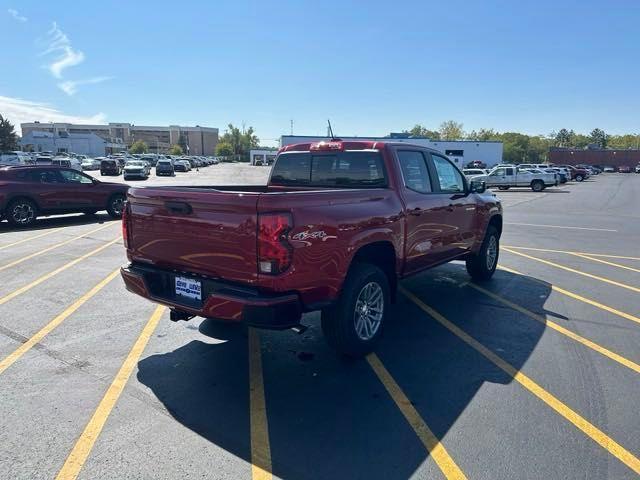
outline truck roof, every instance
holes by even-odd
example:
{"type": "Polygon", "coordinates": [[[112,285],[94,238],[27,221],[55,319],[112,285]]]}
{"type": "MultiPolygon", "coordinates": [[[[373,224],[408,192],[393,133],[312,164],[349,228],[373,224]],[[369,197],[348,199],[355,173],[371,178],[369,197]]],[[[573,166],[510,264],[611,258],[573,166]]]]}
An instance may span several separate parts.
{"type": "Polygon", "coordinates": [[[331,151],[360,150],[382,150],[386,146],[412,147],[431,151],[442,155],[442,152],[420,145],[413,144],[405,142],[390,141],[352,140],[344,140],[337,138],[336,139],[313,142],[308,142],[292,144],[282,147],[278,151],[278,153],[297,151],[297,152],[320,151],[331,151]]]}

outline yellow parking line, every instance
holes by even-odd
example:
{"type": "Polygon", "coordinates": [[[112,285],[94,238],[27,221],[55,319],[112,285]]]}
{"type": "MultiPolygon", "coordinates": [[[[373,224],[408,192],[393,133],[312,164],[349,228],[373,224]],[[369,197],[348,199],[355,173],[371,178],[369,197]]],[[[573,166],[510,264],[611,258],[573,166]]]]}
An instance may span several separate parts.
{"type": "Polygon", "coordinates": [[[118,274],[120,269],[118,268],[101,281],[89,291],[83,295],[70,306],[52,320],[44,327],[35,334],[2,361],[0,361],[0,375],[10,366],[53,330],[57,327],[66,319],[110,282],[118,274]]]}
{"type": "Polygon", "coordinates": [[[523,387],[542,401],[549,407],[572,424],[590,438],[636,473],[640,475],[640,460],[616,441],[558,399],[530,378],[497,355],[446,318],[424,303],[413,294],[400,286],[400,291],[431,317],[503,371],[523,387]]]}
{"type": "Polygon", "coordinates": [[[164,306],[158,306],[149,319],[108,389],[87,425],[75,444],[55,480],[75,480],[79,474],[104,426],[111,412],[118,400],[125,386],[160,319],[165,310],[164,306]]]}
{"type": "Polygon", "coordinates": [[[603,260],[584,254],[576,253],[571,253],[571,255],[586,259],[592,261],[600,263],[619,268],[635,272],[640,273],[640,269],[630,267],[616,263],[603,260]]]}
{"type": "MultiPolygon", "coordinates": [[[[616,309],[570,291],[569,291],[557,286],[535,278],[530,277],[535,281],[544,285],[548,285],[552,290],[582,302],[629,320],[640,324],[640,318],[622,311],[616,309]]],[[[502,270],[518,275],[524,276],[526,274],[500,264],[497,266],[502,270]]]]}
{"type": "Polygon", "coordinates": [[[57,230],[51,230],[45,232],[38,235],[32,236],[6,245],[0,246],[0,250],[6,249],[11,247],[17,245],[37,239],[53,233],[56,233],[57,230]]]}
{"type": "Polygon", "coordinates": [[[4,265],[0,266],[0,271],[4,270],[11,267],[55,249],[79,239],[86,237],[96,232],[111,226],[111,224],[107,224],[80,235],[59,243],[51,246],[39,251],[4,265]]]}
{"type": "Polygon", "coordinates": [[[370,353],[366,358],[372,369],[408,422],[429,453],[443,473],[447,479],[466,479],[465,475],[452,458],[439,440],[427,425],[418,412],[387,370],[375,353],[370,353]]]}
{"type": "Polygon", "coordinates": [[[517,246],[507,245],[502,245],[503,248],[509,248],[521,250],[537,251],[542,252],[560,253],[569,254],[579,254],[586,255],[594,257],[613,258],[618,259],[639,260],[640,262],[640,257],[626,256],[593,253],[568,251],[564,250],[549,249],[528,247],[517,246]]]}
{"type": "Polygon", "coordinates": [[[503,246],[502,249],[510,253],[524,257],[529,259],[567,271],[600,281],[606,283],[640,293],[640,288],[635,287],[619,282],[614,281],[607,278],[591,274],[562,265],[553,262],[512,250],[503,246]]]}
{"type": "Polygon", "coordinates": [[[2,305],[10,300],[49,279],[61,272],[70,268],[85,259],[103,250],[117,242],[121,237],[119,236],[109,242],[85,254],[50,272],[42,276],[30,283],[22,287],[3,297],[0,297],[0,305],[2,305]]]}
{"type": "Polygon", "coordinates": [[[267,415],[262,368],[262,364],[259,333],[254,328],[249,328],[249,338],[248,342],[249,352],[249,376],[250,398],[250,428],[252,475],[252,480],[268,480],[272,478],[272,468],[267,415]]]}
{"type": "Polygon", "coordinates": [[[612,351],[607,349],[588,339],[552,321],[500,296],[473,283],[468,283],[467,285],[514,310],[519,312],[534,320],[535,320],[572,339],[612,360],[640,374],[640,365],[612,351]]]}

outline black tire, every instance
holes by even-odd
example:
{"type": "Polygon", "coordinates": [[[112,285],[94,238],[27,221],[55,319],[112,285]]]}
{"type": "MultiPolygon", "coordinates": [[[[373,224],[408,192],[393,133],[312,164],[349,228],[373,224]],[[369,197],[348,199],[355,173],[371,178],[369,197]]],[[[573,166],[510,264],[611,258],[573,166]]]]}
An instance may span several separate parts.
{"type": "Polygon", "coordinates": [[[33,201],[26,198],[20,198],[12,201],[8,204],[5,212],[5,216],[9,224],[16,227],[26,227],[32,225],[35,221],[38,213],[36,204],[33,201]]]}
{"type": "Polygon", "coordinates": [[[97,212],[97,210],[86,210],[82,212],[85,214],[91,216],[91,215],[95,215],[97,212]]]}
{"type": "Polygon", "coordinates": [[[531,183],[531,189],[535,192],[540,192],[544,190],[545,186],[543,181],[539,180],[533,180],[531,183]]]}
{"type": "Polygon", "coordinates": [[[125,195],[121,193],[116,193],[109,198],[106,209],[109,215],[113,218],[117,219],[122,217],[122,213],[126,199],[125,195]]]}
{"type": "Polygon", "coordinates": [[[499,190],[503,190],[504,191],[509,190],[510,187],[508,186],[499,186],[498,188],[499,190]]]}
{"type": "Polygon", "coordinates": [[[390,291],[388,278],[382,270],[376,266],[364,263],[355,263],[351,268],[346,280],[339,300],[335,305],[322,311],[321,320],[322,329],[327,343],[339,353],[353,357],[361,357],[372,351],[381,336],[390,303],[390,291]],[[360,301],[367,295],[366,289],[377,299],[381,295],[381,304],[374,302],[364,304],[360,301]],[[377,314],[373,312],[372,316],[362,317],[373,310],[375,304],[382,311],[379,319],[372,320],[377,314]],[[356,308],[362,304],[362,310],[357,312],[356,308]]]}
{"type": "Polygon", "coordinates": [[[583,175],[579,174],[575,176],[575,180],[579,182],[582,182],[584,179],[583,175]]]}
{"type": "Polygon", "coordinates": [[[482,244],[477,254],[468,257],[466,261],[466,267],[467,271],[473,280],[480,281],[488,281],[493,275],[497,266],[499,254],[499,235],[497,230],[494,226],[489,226],[482,244]],[[490,249],[494,248],[494,254],[490,256],[490,249]]]}

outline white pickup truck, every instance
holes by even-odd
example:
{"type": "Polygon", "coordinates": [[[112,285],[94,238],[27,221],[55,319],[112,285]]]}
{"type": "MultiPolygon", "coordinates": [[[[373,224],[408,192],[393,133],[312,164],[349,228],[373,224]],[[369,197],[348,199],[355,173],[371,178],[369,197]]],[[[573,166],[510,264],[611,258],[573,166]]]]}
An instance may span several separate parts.
{"type": "Polygon", "coordinates": [[[521,169],[515,166],[508,166],[500,165],[495,167],[486,175],[474,176],[473,180],[485,181],[487,188],[496,187],[500,190],[507,190],[512,187],[529,187],[534,191],[539,192],[550,186],[554,186],[558,185],[558,176],[543,172],[539,173],[533,172],[527,169],[521,169]]]}

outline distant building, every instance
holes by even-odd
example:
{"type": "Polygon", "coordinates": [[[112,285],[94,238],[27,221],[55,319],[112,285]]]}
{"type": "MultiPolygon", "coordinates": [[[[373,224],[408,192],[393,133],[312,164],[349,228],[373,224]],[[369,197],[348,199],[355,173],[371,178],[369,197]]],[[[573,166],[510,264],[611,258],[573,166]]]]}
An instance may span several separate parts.
{"type": "Polygon", "coordinates": [[[259,164],[258,165],[272,164],[274,161],[277,153],[277,149],[265,148],[263,149],[254,149],[250,150],[250,163],[253,165],[259,164]]]}
{"type": "Polygon", "coordinates": [[[568,148],[552,147],[549,152],[549,162],[554,164],[563,165],[563,164],[574,165],[583,164],[588,165],[611,166],[615,167],[624,166],[634,167],[640,163],[640,150],[636,149],[620,150],[598,149],[600,150],[590,149],[572,149],[568,148]]]}
{"type": "MultiPolygon", "coordinates": [[[[433,140],[423,137],[411,137],[406,134],[392,134],[387,137],[339,137],[344,140],[355,141],[376,141],[399,142],[427,147],[442,152],[450,158],[461,168],[473,161],[478,160],[483,162],[489,167],[498,164],[502,162],[503,148],[503,143],[498,141],[468,141],[464,140],[450,141],[433,140]]],[[[281,136],[281,146],[297,143],[313,142],[330,139],[327,137],[286,135],[281,136]]]]}
{"type": "Polygon", "coordinates": [[[110,123],[106,125],[86,125],[63,123],[44,123],[36,122],[21,124],[23,138],[31,132],[44,132],[53,134],[57,138],[62,138],[66,135],[83,135],[94,134],[111,144],[119,144],[128,149],[135,142],[141,140],[147,144],[151,153],[166,153],[171,145],[176,144],[181,145],[186,153],[193,155],[214,155],[219,136],[219,128],[203,127],[198,126],[188,127],[174,125],[168,126],[139,126],[126,123],[110,123]]]}
{"type": "Polygon", "coordinates": [[[40,152],[48,151],[54,153],[71,152],[92,157],[98,157],[116,153],[125,149],[125,145],[120,142],[111,142],[93,133],[69,133],[61,131],[56,134],[51,132],[45,131],[32,130],[22,136],[21,142],[22,150],[40,152]]]}

